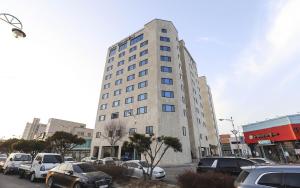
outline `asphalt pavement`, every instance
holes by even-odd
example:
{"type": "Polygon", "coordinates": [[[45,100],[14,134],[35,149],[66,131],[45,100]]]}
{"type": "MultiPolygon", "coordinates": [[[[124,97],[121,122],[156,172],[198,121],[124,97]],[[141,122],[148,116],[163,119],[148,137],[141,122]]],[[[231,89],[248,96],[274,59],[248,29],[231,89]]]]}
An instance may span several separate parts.
{"type": "Polygon", "coordinates": [[[33,183],[31,182],[27,179],[20,179],[18,176],[14,175],[5,175],[2,173],[0,173],[0,188],[46,188],[45,183],[42,181],[33,183]]]}

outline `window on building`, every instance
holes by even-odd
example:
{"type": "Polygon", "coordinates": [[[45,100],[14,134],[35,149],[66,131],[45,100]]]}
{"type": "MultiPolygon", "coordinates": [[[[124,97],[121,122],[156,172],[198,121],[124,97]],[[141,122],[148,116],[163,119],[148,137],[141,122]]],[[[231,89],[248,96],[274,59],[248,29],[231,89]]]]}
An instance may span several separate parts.
{"type": "Polygon", "coordinates": [[[172,49],[168,46],[160,46],[160,50],[163,51],[170,51],[172,49]]]}
{"type": "Polygon", "coordinates": [[[171,62],[171,57],[169,56],[165,56],[161,55],[160,58],[161,61],[171,62]]]}
{"type": "Polygon", "coordinates": [[[169,42],[170,42],[170,38],[168,37],[164,37],[160,36],[160,41],[169,42]]]}
{"type": "Polygon", "coordinates": [[[115,47],[111,49],[110,48],[109,57],[110,57],[114,55],[115,55],[116,51],[116,47],[115,47]]]}
{"type": "Polygon", "coordinates": [[[102,99],[105,99],[109,97],[109,93],[106,93],[102,95],[102,99]]]}
{"type": "Polygon", "coordinates": [[[123,57],[124,55],[125,57],[125,51],[124,51],[119,54],[119,58],[123,57]]]}
{"type": "Polygon", "coordinates": [[[131,80],[135,79],[135,74],[131,74],[133,75],[130,75],[127,77],[127,81],[131,81],[131,80]]]}
{"type": "Polygon", "coordinates": [[[125,49],[126,49],[127,45],[127,41],[121,44],[119,44],[119,52],[125,49]]]}
{"type": "Polygon", "coordinates": [[[139,62],[139,66],[142,66],[148,64],[148,59],[144,59],[146,60],[143,60],[139,62]]]}
{"type": "Polygon", "coordinates": [[[162,84],[173,85],[173,80],[169,78],[161,78],[161,82],[162,84]]]}
{"type": "Polygon", "coordinates": [[[107,109],[107,104],[104,104],[100,105],[100,110],[104,110],[107,109]]]}
{"type": "Polygon", "coordinates": [[[199,135],[201,140],[202,140],[202,134],[199,135]]]}
{"type": "Polygon", "coordinates": [[[145,107],[141,107],[137,108],[137,114],[143,114],[147,113],[147,106],[143,106],[145,107]]]}
{"type": "Polygon", "coordinates": [[[162,66],[161,67],[161,72],[173,73],[172,72],[172,67],[162,66]]]}
{"type": "Polygon", "coordinates": [[[124,113],[124,117],[128,117],[133,115],[133,109],[128,109],[130,110],[125,110],[124,113]]]}
{"type": "Polygon", "coordinates": [[[146,46],[148,44],[148,40],[145,41],[141,43],[140,42],[140,47],[146,46]]]}
{"type": "Polygon", "coordinates": [[[144,82],[139,82],[138,85],[139,90],[141,88],[147,87],[148,83],[147,81],[142,81],[144,82]]]}
{"type": "Polygon", "coordinates": [[[120,95],[121,93],[121,89],[118,89],[114,91],[114,96],[120,95]]]}
{"type": "Polygon", "coordinates": [[[114,57],[112,57],[108,59],[108,63],[110,63],[114,61],[114,57]]]}
{"type": "Polygon", "coordinates": [[[163,104],[162,105],[162,111],[165,112],[175,112],[175,105],[163,104]]]}
{"type": "Polygon", "coordinates": [[[119,112],[116,112],[111,114],[111,119],[115,119],[119,118],[119,112]]]}
{"type": "Polygon", "coordinates": [[[183,109],[183,113],[186,118],[186,109],[183,109]]]}
{"type": "Polygon", "coordinates": [[[162,97],[169,98],[174,98],[174,92],[172,91],[162,91],[161,94],[162,97]]]}
{"type": "Polygon", "coordinates": [[[131,61],[135,59],[136,59],[136,55],[131,56],[129,57],[129,61],[131,61]]]}
{"type": "Polygon", "coordinates": [[[167,33],[167,29],[163,28],[161,30],[162,33],[167,33]]]}
{"type": "Polygon", "coordinates": [[[109,71],[113,69],[113,65],[109,66],[108,66],[106,70],[109,71]]]}
{"type": "Polygon", "coordinates": [[[115,107],[120,106],[120,100],[115,100],[117,101],[113,101],[112,107],[115,107]]]}
{"type": "Polygon", "coordinates": [[[148,74],[148,69],[146,69],[139,72],[139,77],[140,77],[144,76],[148,74]]]}
{"type": "Polygon", "coordinates": [[[101,132],[96,132],[96,138],[100,138],[101,134],[101,132]]]}
{"type": "Polygon", "coordinates": [[[106,83],[108,84],[104,84],[104,89],[106,89],[110,87],[110,83],[106,83]]]}
{"type": "Polygon", "coordinates": [[[142,40],[143,40],[143,34],[140,35],[130,40],[130,45],[133,45],[142,40]]]}
{"type": "Polygon", "coordinates": [[[183,136],[186,136],[186,127],[182,127],[183,136]]]}
{"type": "Polygon", "coordinates": [[[129,135],[131,136],[135,134],[136,132],[136,128],[130,128],[129,131],[129,135]]]}
{"type": "Polygon", "coordinates": [[[99,121],[104,121],[105,119],[105,115],[100,115],[99,117],[99,121]]]}
{"type": "Polygon", "coordinates": [[[90,137],[93,135],[91,133],[87,133],[87,136],[90,137]]]}
{"type": "Polygon", "coordinates": [[[143,93],[143,94],[138,95],[138,101],[146,100],[147,98],[147,93],[143,93]]]}
{"type": "Polygon", "coordinates": [[[107,80],[111,78],[112,76],[112,74],[109,74],[105,76],[105,80],[107,80]]]}
{"type": "Polygon", "coordinates": [[[128,66],[128,71],[134,70],[136,68],[136,64],[131,64],[133,65],[128,66]]]}
{"type": "Polygon", "coordinates": [[[117,76],[123,74],[124,70],[123,72],[123,69],[121,69],[117,71],[116,74],[117,76]]]}
{"type": "Polygon", "coordinates": [[[129,51],[130,53],[136,50],[137,50],[137,46],[134,46],[130,48],[129,51]]]}
{"type": "Polygon", "coordinates": [[[129,98],[125,98],[125,104],[128,104],[133,103],[134,99],[134,97],[127,97],[129,98]]]}
{"type": "Polygon", "coordinates": [[[134,90],[134,85],[131,85],[126,87],[126,92],[130,92],[134,90]]]}
{"type": "Polygon", "coordinates": [[[144,56],[144,55],[148,54],[148,49],[144,50],[140,52],[140,56],[144,56]]]}
{"type": "Polygon", "coordinates": [[[146,126],[146,134],[152,135],[153,133],[153,126],[146,126]]]}
{"type": "Polygon", "coordinates": [[[205,137],[206,141],[208,141],[208,137],[206,135],[205,137]]]}
{"type": "Polygon", "coordinates": [[[122,79],[119,79],[115,81],[115,85],[119,85],[122,84],[122,79]]]}
{"type": "Polygon", "coordinates": [[[119,61],[117,65],[120,66],[124,64],[124,60],[120,61],[119,61]]]}

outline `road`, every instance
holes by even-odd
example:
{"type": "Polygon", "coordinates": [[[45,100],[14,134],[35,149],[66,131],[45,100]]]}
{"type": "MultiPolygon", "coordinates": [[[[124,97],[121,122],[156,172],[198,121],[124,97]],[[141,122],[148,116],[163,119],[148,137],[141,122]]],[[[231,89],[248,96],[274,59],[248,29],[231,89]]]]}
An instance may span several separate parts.
{"type": "Polygon", "coordinates": [[[32,183],[28,180],[26,179],[20,179],[18,176],[14,175],[3,175],[3,173],[0,173],[0,188],[46,188],[45,184],[44,182],[40,182],[32,183]]]}

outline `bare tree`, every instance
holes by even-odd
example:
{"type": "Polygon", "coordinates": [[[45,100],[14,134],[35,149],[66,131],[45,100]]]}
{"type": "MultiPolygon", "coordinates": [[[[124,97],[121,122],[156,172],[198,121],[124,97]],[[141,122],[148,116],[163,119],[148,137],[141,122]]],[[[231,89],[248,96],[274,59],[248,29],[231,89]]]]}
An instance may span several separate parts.
{"type": "Polygon", "coordinates": [[[103,138],[107,140],[111,147],[111,155],[114,156],[115,154],[115,147],[120,140],[125,136],[126,132],[126,125],[119,121],[111,121],[105,125],[103,134],[102,135],[103,138]]]}

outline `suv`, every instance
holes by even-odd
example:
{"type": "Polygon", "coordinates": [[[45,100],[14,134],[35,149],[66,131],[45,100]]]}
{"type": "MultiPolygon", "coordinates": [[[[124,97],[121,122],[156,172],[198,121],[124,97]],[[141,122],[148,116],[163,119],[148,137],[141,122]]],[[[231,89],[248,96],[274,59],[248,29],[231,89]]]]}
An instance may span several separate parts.
{"type": "Polygon", "coordinates": [[[30,154],[22,153],[11,153],[7,159],[3,166],[3,173],[6,174],[10,173],[11,172],[18,172],[18,168],[19,168],[21,164],[30,163],[32,159],[31,155],[30,154]]]}
{"type": "Polygon", "coordinates": [[[197,171],[198,173],[207,172],[216,172],[225,173],[234,176],[238,176],[242,170],[241,167],[248,166],[252,166],[258,163],[255,162],[247,159],[246,159],[238,157],[239,158],[231,157],[207,157],[201,159],[198,164],[197,171]]]}
{"type": "Polygon", "coordinates": [[[243,170],[236,180],[234,184],[236,188],[263,188],[267,187],[269,188],[273,187],[280,188],[300,188],[300,165],[275,165],[271,166],[262,166],[248,167],[244,167],[242,168],[243,170]]]}

